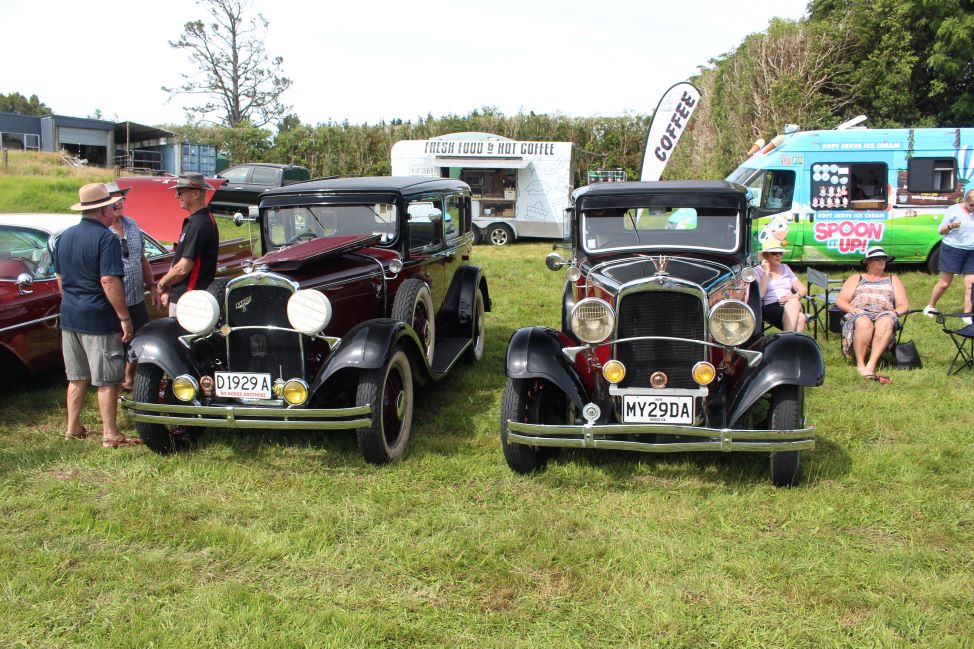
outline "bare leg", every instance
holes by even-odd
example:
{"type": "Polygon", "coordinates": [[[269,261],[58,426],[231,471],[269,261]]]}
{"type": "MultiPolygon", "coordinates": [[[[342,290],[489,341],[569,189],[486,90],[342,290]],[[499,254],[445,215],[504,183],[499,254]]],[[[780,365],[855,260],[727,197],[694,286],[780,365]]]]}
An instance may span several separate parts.
{"type": "Polygon", "coordinates": [[[80,419],[80,413],[83,406],[83,402],[89,383],[87,380],[68,381],[66,397],[67,419],[67,433],[74,435],[79,435],[83,429],[80,419]]]}
{"type": "Polygon", "coordinates": [[[963,276],[964,282],[964,313],[972,313],[972,288],[974,288],[974,275],[969,274],[963,276]]]}
{"type": "Polygon", "coordinates": [[[930,306],[934,307],[950,285],[953,279],[953,273],[940,272],[938,279],[933,288],[932,291],[929,303],[930,306]]]}
{"type": "Polygon", "coordinates": [[[887,348],[892,338],[894,329],[892,318],[884,317],[877,320],[874,326],[874,330],[869,361],[866,366],[866,374],[873,374],[880,358],[887,348]]]}
{"type": "Polygon", "coordinates": [[[858,371],[863,376],[874,373],[872,370],[867,370],[865,359],[866,353],[873,338],[874,327],[872,321],[867,317],[860,317],[854,322],[853,348],[858,371]]]}
{"type": "Polygon", "coordinates": [[[129,391],[134,385],[134,381],[136,370],[137,364],[130,362],[126,362],[125,369],[124,380],[123,385],[128,386],[129,391]]]}
{"type": "Polygon", "coordinates": [[[98,401],[99,409],[102,421],[103,433],[103,440],[108,439],[117,439],[120,435],[117,426],[117,405],[119,390],[119,385],[98,386],[98,401]]]}
{"type": "Polygon", "coordinates": [[[805,319],[800,300],[794,299],[785,303],[783,313],[783,327],[784,331],[790,331],[803,332],[805,329],[805,319]]]}

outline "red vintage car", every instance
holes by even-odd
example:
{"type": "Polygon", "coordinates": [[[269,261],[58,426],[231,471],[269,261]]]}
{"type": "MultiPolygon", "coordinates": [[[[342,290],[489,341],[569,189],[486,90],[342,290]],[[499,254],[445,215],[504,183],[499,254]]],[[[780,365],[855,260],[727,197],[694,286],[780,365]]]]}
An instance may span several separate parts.
{"type": "MultiPolygon", "coordinates": [[[[80,214],[0,214],[0,380],[26,375],[32,375],[52,370],[62,365],[58,319],[60,297],[48,243],[50,239],[79,221],[80,214]]],[[[252,256],[248,240],[240,238],[222,242],[217,275],[232,276],[240,274],[243,262],[252,256]]],[[[145,252],[157,281],[172,264],[172,252],[146,233],[145,238],[145,252]]],[[[150,312],[152,318],[167,316],[163,309],[150,312]]]]}

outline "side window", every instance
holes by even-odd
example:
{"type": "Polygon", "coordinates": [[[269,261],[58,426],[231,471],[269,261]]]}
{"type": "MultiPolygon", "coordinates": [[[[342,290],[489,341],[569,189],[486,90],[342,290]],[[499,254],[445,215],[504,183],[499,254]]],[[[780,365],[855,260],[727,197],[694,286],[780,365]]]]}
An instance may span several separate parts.
{"type": "Polygon", "coordinates": [[[907,185],[907,191],[914,193],[949,193],[955,191],[956,163],[955,158],[912,158],[908,160],[907,185]]]}
{"type": "Polygon", "coordinates": [[[47,278],[53,276],[53,268],[52,259],[46,245],[47,235],[35,230],[10,228],[0,230],[0,278],[15,280],[20,274],[28,273],[35,279],[47,278]]]}
{"type": "Polygon", "coordinates": [[[442,233],[443,213],[442,199],[437,199],[414,201],[407,205],[407,214],[410,250],[425,251],[431,251],[442,247],[443,239],[442,233]]]}
{"type": "Polygon", "coordinates": [[[791,208],[794,191],[796,173],[790,170],[768,170],[765,174],[764,190],[761,198],[760,207],[774,211],[783,211],[791,208]]]}
{"type": "Polygon", "coordinates": [[[810,183],[811,207],[816,210],[885,210],[887,206],[887,166],[883,163],[817,163],[812,165],[810,183]]]}
{"type": "Polygon", "coordinates": [[[150,259],[166,254],[168,251],[162,247],[162,245],[151,239],[143,233],[143,247],[145,256],[150,259]]]}
{"type": "Polygon", "coordinates": [[[254,167],[251,178],[251,184],[268,185],[278,186],[278,175],[281,173],[279,169],[267,167],[254,167]]]}
{"type": "Polygon", "coordinates": [[[234,167],[226,170],[220,173],[220,177],[227,179],[231,183],[237,184],[242,183],[246,183],[250,174],[251,167],[234,167]]]}
{"type": "Polygon", "coordinates": [[[450,243],[458,239],[463,231],[463,225],[461,213],[461,207],[463,203],[463,197],[458,195],[451,195],[446,200],[446,209],[443,216],[443,226],[446,242],[450,243]]]}

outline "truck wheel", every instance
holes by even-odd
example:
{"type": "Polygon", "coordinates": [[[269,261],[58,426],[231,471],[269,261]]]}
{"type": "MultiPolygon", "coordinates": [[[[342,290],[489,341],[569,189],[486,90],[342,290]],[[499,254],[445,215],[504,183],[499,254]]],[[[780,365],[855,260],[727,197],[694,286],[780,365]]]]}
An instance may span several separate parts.
{"type": "MultiPolygon", "coordinates": [[[[151,450],[160,454],[170,454],[188,448],[201,431],[201,427],[173,426],[156,423],[136,421],[135,428],[144,445],[151,450]]],[[[137,403],[162,404],[181,404],[182,402],[175,398],[171,390],[170,379],[158,366],[150,364],[138,364],[132,394],[133,400],[137,403]]]]}
{"type": "Polygon", "coordinates": [[[386,464],[402,456],[409,438],[413,405],[413,388],[411,367],[407,355],[399,346],[392,348],[391,357],[381,369],[361,372],[356,395],[356,406],[371,406],[371,425],[357,429],[357,442],[366,462],[373,464],[386,464]]]}
{"type": "Polygon", "coordinates": [[[477,289],[474,302],[471,345],[467,349],[464,356],[465,360],[472,363],[481,360],[484,352],[486,335],[485,324],[485,311],[483,294],[481,290],[477,289]]]}
{"type": "Polygon", "coordinates": [[[429,288],[421,279],[411,278],[404,281],[396,293],[390,317],[410,325],[416,332],[419,337],[428,364],[432,365],[435,343],[435,314],[429,288]]]}
{"type": "Polygon", "coordinates": [[[502,401],[500,428],[503,453],[510,468],[521,475],[543,469],[549,460],[556,455],[559,449],[551,447],[538,447],[508,442],[508,420],[532,423],[563,423],[564,403],[563,395],[549,383],[538,379],[517,379],[507,378],[502,401]]]}
{"type": "Polygon", "coordinates": [[[937,245],[928,256],[926,265],[928,272],[935,275],[939,274],[939,262],[941,250],[940,245],[937,245]]]}
{"type": "Polygon", "coordinates": [[[496,224],[489,226],[486,230],[486,238],[489,243],[496,246],[504,246],[509,244],[513,241],[514,237],[512,230],[508,226],[501,224],[496,224]]]}
{"type": "MultiPolygon", "coordinates": [[[[768,428],[772,430],[779,429],[791,429],[800,428],[803,423],[803,387],[794,385],[784,385],[776,388],[772,391],[770,409],[768,415],[768,428]]],[[[800,451],[784,451],[770,454],[770,468],[772,484],[779,487],[797,485],[800,477],[800,451]]]]}

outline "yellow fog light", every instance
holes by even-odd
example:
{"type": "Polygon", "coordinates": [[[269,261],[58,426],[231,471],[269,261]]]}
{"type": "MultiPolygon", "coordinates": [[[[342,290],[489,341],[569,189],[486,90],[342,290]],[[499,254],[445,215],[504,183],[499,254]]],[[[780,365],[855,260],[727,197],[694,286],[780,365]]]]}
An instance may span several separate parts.
{"type": "Polygon", "coordinates": [[[714,366],[708,362],[703,361],[695,364],[692,369],[692,377],[699,385],[704,386],[709,384],[714,380],[716,373],[714,366]]]}
{"type": "Polygon", "coordinates": [[[188,375],[181,375],[173,380],[171,385],[174,396],[178,399],[185,402],[192,401],[196,396],[199,390],[198,382],[192,377],[188,375]]]}
{"type": "Polygon", "coordinates": [[[307,401],[309,392],[308,384],[299,379],[291,379],[284,384],[283,391],[283,397],[290,405],[300,405],[307,401]]]}
{"type": "Polygon", "coordinates": [[[609,360],[603,367],[602,371],[603,375],[608,382],[614,384],[620,383],[624,378],[626,374],[626,368],[619,360],[609,360]]]}

